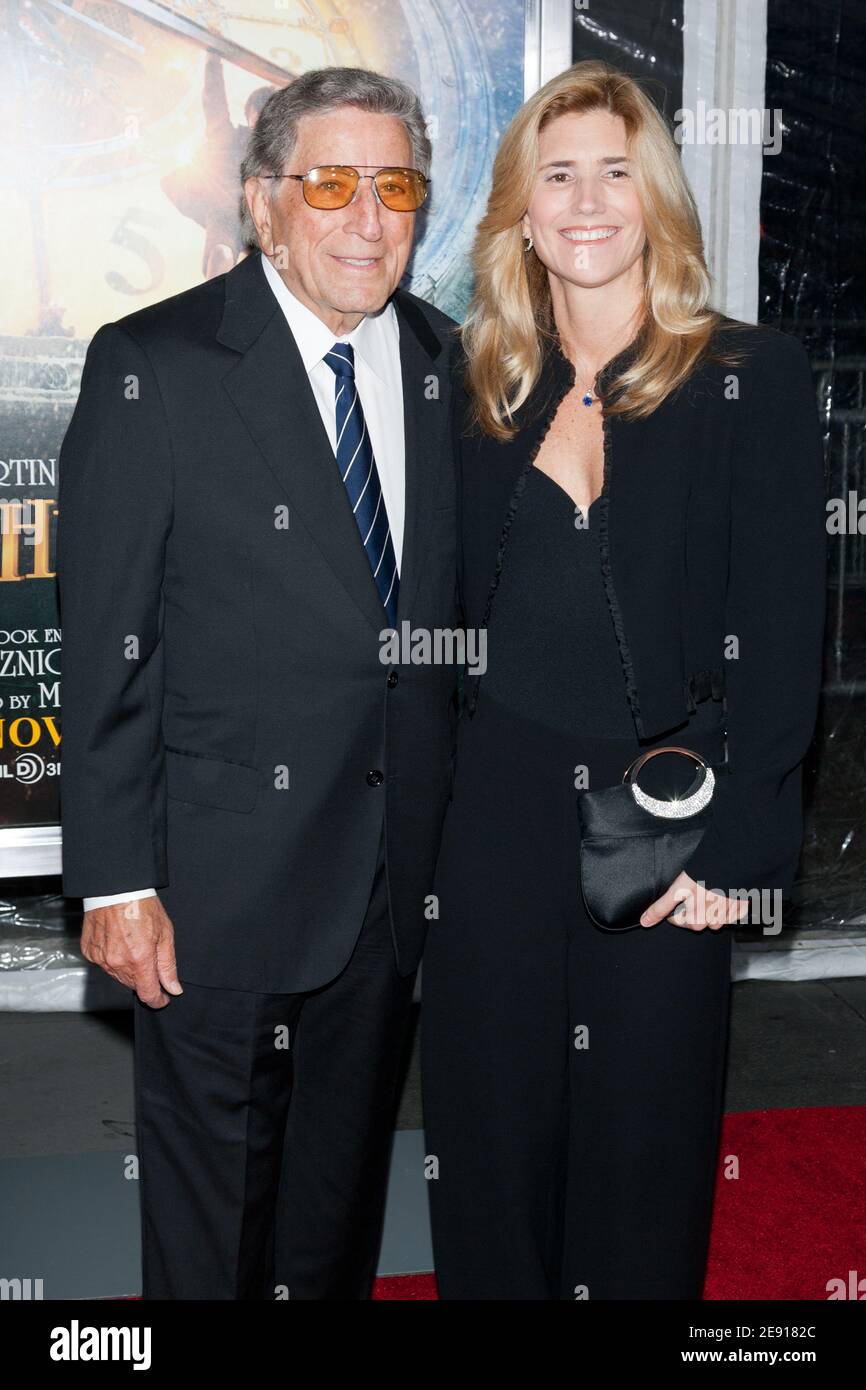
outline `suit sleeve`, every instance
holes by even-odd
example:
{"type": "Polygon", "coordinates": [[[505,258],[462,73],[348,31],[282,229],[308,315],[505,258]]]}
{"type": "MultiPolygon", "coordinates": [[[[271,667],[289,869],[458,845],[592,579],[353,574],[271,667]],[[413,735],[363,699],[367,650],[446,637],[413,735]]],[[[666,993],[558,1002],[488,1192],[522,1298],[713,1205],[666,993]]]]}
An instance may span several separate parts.
{"type": "Polygon", "coordinates": [[[166,545],[172,522],[173,474],[168,427],[156,378],[144,351],[124,328],[110,323],[97,330],[86,355],[79,398],[61,448],[57,564],[62,644],[62,748],[61,809],[64,894],[87,897],[127,892],[136,884],[166,885],[165,767],[161,725],[163,689],[162,598],[166,545]]]}
{"type": "Polygon", "coordinates": [[[732,893],[739,889],[792,889],[802,843],[802,763],[813,737],[821,685],[826,593],[826,503],[822,443],[811,370],[805,348],[790,335],[775,334],[748,375],[750,395],[734,447],[731,484],[731,531],[726,611],[726,642],[737,638],[738,655],[725,661],[729,771],[718,776],[707,830],[684,870],[709,890],[732,893]]]}

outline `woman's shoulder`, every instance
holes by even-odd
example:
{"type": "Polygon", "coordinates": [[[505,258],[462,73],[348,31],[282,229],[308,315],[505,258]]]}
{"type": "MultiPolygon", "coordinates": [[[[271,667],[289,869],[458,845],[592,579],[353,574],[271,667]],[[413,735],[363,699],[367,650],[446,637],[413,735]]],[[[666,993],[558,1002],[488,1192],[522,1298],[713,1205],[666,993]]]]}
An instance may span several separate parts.
{"type": "Polygon", "coordinates": [[[789,398],[797,394],[813,392],[812,369],[807,351],[798,337],[767,324],[753,324],[721,314],[704,348],[692,369],[682,391],[676,393],[676,400],[691,405],[740,400],[749,416],[761,410],[768,395],[789,398]]]}
{"type": "Polygon", "coordinates": [[[800,339],[793,334],[766,323],[751,323],[720,315],[709,345],[708,356],[735,359],[753,373],[763,373],[768,370],[786,372],[793,365],[809,364],[808,354],[800,339]]]}

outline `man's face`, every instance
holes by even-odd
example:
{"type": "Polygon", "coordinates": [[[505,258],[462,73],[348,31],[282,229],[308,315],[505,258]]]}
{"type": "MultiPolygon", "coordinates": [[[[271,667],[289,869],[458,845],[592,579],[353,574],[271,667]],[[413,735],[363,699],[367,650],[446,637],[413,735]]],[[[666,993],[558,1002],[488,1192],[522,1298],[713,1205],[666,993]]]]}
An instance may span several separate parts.
{"type": "MultiPolygon", "coordinates": [[[[351,331],[364,315],[380,311],[399,283],[410,255],[416,214],[393,211],[380,205],[370,179],[362,179],[351,204],[336,210],[319,210],[306,204],[301,183],[293,179],[265,180],[247,179],[244,190],[263,252],[271,257],[289,290],[338,334],[351,331]],[[268,197],[268,185],[277,189],[272,201],[268,197]]],[[[414,167],[411,145],[404,123],[394,116],[374,114],[352,107],[342,107],[328,113],[305,116],[299,121],[297,145],[280,172],[303,173],[319,165],[351,165],[365,175],[383,167],[414,167]]]]}

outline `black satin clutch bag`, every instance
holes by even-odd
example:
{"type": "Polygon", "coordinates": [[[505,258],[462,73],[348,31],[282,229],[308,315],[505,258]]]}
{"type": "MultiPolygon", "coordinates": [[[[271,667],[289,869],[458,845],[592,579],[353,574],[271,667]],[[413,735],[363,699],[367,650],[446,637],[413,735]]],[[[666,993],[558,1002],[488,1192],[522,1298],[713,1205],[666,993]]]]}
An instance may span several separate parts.
{"type": "Polygon", "coordinates": [[[710,815],[716,775],[726,764],[708,765],[700,755],[684,747],[668,746],[648,750],[633,761],[625,771],[621,785],[583,793],[577,798],[581,833],[580,856],[581,885],[585,907],[594,924],[607,931],[623,931],[638,926],[641,913],[670,886],[700,842],[710,815]],[[682,797],[666,800],[651,797],[638,786],[635,777],[649,759],[662,753],[680,753],[699,764],[694,780],[682,797]]]}

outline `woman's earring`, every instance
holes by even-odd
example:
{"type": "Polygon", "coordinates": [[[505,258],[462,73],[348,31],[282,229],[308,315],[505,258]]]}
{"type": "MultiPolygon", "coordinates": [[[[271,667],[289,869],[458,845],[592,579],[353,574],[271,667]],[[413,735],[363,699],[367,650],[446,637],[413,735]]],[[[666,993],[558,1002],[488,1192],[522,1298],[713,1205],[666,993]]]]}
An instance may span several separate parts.
{"type": "Polygon", "coordinates": [[[533,238],[530,236],[524,236],[524,252],[527,253],[532,250],[533,246],[533,238]]]}

